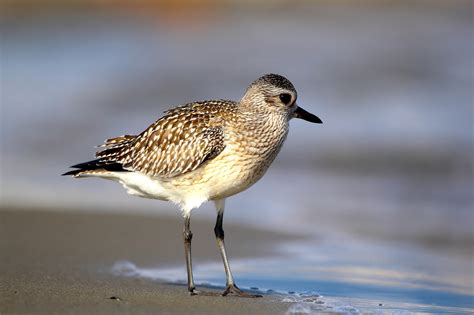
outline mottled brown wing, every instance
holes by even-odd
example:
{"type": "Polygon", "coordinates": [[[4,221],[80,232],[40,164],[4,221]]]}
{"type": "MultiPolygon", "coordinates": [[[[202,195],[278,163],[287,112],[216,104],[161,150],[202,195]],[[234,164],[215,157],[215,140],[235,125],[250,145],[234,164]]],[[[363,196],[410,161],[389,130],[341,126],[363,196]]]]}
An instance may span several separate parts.
{"type": "Polygon", "coordinates": [[[170,178],[195,170],[204,162],[217,156],[225,148],[223,129],[215,118],[216,107],[224,107],[219,110],[232,109],[232,104],[228,104],[218,101],[210,102],[194,103],[166,112],[166,115],[157,121],[134,139],[133,143],[122,147],[113,146],[109,149],[96,153],[97,157],[115,161],[121,163],[125,169],[141,172],[153,177],[170,178]]]}

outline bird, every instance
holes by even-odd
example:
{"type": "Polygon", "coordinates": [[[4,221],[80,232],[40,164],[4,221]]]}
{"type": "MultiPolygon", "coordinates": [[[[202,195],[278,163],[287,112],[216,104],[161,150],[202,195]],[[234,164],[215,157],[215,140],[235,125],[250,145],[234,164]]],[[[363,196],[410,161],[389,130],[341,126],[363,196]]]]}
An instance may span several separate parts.
{"type": "Polygon", "coordinates": [[[164,115],[138,135],[125,135],[105,140],[96,154],[96,159],[71,166],[74,170],[64,173],[75,178],[96,177],[112,180],[121,184],[129,194],[141,197],[169,201],[178,205],[184,219],[183,239],[184,243],[187,275],[187,288],[190,295],[208,295],[209,292],[197,290],[193,278],[191,247],[193,235],[190,228],[191,212],[205,202],[214,201],[217,215],[214,231],[226,275],[226,287],[221,296],[260,297],[262,295],[246,293],[236,285],[230,267],[224,241],[223,218],[226,198],[242,192],[257,182],[265,173],[278,154],[287,137],[289,129],[289,121],[294,117],[313,123],[321,124],[322,120],[297,105],[297,91],[289,79],[277,74],[266,74],[253,81],[246,90],[242,98],[238,101],[220,99],[194,102],[182,105],[164,112],[164,115]]]}

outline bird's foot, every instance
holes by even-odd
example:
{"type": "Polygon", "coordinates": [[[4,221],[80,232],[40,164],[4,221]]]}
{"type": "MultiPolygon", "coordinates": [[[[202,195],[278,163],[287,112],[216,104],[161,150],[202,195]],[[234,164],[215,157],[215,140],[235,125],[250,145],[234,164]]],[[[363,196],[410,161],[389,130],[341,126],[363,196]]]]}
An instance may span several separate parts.
{"type": "Polygon", "coordinates": [[[197,290],[194,288],[190,289],[188,289],[189,294],[192,296],[197,296],[195,295],[202,296],[220,296],[221,294],[217,292],[215,292],[203,291],[197,290]]]}
{"type": "Polygon", "coordinates": [[[225,290],[222,294],[222,296],[233,296],[249,298],[257,298],[262,297],[262,295],[256,294],[252,294],[245,292],[240,289],[235,285],[228,285],[225,290]]]}

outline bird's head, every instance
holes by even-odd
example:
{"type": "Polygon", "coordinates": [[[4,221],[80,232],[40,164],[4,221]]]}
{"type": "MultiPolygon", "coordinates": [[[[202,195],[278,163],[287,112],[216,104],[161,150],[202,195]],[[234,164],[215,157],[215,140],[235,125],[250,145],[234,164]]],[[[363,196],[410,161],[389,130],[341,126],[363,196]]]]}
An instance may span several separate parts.
{"type": "Polygon", "coordinates": [[[278,112],[285,114],[290,118],[299,118],[314,123],[322,123],[321,119],[303,109],[296,104],[297,94],[296,90],[291,82],[283,76],[276,74],[266,74],[251,83],[241,101],[242,104],[253,107],[257,110],[278,112]]]}

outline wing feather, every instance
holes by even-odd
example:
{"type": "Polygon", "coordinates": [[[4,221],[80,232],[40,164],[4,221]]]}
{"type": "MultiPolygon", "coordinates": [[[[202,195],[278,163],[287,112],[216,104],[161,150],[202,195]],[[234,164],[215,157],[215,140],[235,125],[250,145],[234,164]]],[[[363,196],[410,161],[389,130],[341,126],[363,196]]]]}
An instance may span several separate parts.
{"type": "Polygon", "coordinates": [[[105,144],[106,149],[96,153],[97,157],[122,164],[125,169],[129,170],[138,171],[153,177],[170,178],[195,170],[207,161],[219,155],[225,147],[222,113],[232,113],[236,107],[235,102],[218,100],[192,103],[165,112],[165,116],[159,119],[138,136],[124,136],[107,140],[105,144]]]}

